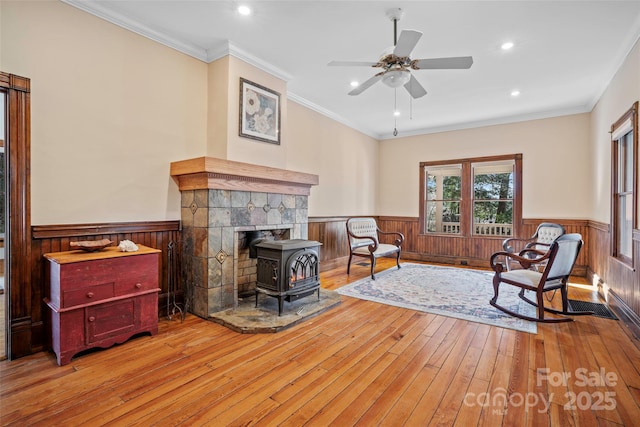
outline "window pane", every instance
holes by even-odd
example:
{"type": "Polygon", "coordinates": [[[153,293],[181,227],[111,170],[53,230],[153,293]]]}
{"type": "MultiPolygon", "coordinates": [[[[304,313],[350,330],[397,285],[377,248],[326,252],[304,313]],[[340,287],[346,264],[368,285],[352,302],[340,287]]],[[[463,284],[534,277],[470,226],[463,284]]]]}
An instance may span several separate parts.
{"type": "Polygon", "coordinates": [[[505,236],[512,236],[513,230],[514,167],[514,162],[480,162],[473,165],[474,192],[473,211],[473,234],[480,235],[505,236]]]}
{"type": "Polygon", "coordinates": [[[625,184],[623,188],[622,186],[624,192],[629,192],[633,191],[633,174],[634,176],[633,165],[634,165],[633,158],[632,133],[630,132],[624,137],[625,153],[626,154],[624,164],[625,184]]]}
{"type": "Polygon", "coordinates": [[[617,193],[621,193],[629,191],[632,191],[633,163],[632,154],[633,156],[633,151],[631,143],[631,136],[630,133],[621,137],[617,142],[618,151],[617,162],[618,167],[617,188],[617,193]]]}
{"type": "Polygon", "coordinates": [[[440,233],[447,233],[460,234],[460,202],[442,201],[427,201],[425,210],[426,214],[426,222],[425,227],[427,232],[440,233]]]}
{"type": "Polygon", "coordinates": [[[461,173],[460,169],[455,169],[437,170],[427,170],[427,200],[459,200],[461,193],[461,173]]]}
{"type": "Polygon", "coordinates": [[[487,200],[494,199],[513,199],[513,172],[508,173],[500,173],[478,174],[474,175],[474,198],[477,199],[487,200]]]}
{"type": "Polygon", "coordinates": [[[633,194],[626,194],[619,197],[617,233],[618,251],[618,255],[622,255],[631,258],[632,256],[632,218],[633,194]]]}
{"type": "Polygon", "coordinates": [[[513,218],[513,201],[475,201],[473,206],[474,224],[474,234],[484,235],[507,236],[512,236],[513,218]]]}

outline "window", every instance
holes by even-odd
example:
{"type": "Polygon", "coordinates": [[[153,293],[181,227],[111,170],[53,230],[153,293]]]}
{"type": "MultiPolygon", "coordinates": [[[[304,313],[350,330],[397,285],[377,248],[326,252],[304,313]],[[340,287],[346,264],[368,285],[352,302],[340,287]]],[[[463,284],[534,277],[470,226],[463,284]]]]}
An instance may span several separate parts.
{"type": "Polygon", "coordinates": [[[514,171],[514,160],[496,162],[480,162],[472,164],[473,172],[473,184],[474,188],[473,195],[473,233],[484,235],[512,236],[513,225],[514,171]]]}
{"type": "Polygon", "coordinates": [[[611,217],[612,231],[611,248],[612,256],[629,266],[633,266],[633,251],[632,236],[635,223],[637,200],[636,194],[637,146],[637,119],[638,101],[633,107],[629,110],[611,127],[612,141],[612,210],[611,217]]]}
{"type": "Polygon", "coordinates": [[[514,227],[521,221],[521,197],[520,193],[521,171],[521,154],[513,155],[457,160],[442,162],[424,162],[420,164],[420,188],[421,192],[420,211],[420,220],[422,232],[429,234],[449,234],[465,236],[475,235],[504,237],[515,235],[514,227]]]}
{"type": "Polygon", "coordinates": [[[459,234],[460,230],[461,179],[461,165],[448,165],[440,167],[436,166],[431,168],[426,169],[426,183],[427,189],[426,212],[426,228],[427,232],[441,232],[459,234]]]}

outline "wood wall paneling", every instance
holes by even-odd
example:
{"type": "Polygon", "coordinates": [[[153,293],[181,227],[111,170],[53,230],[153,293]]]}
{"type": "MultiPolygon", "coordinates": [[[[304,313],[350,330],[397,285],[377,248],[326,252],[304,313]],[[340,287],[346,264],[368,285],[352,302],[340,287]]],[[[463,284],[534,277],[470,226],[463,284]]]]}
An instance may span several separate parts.
{"type": "MultiPolygon", "coordinates": [[[[29,353],[47,348],[46,313],[42,299],[44,295],[44,266],[42,257],[43,253],[69,250],[70,241],[108,238],[116,242],[126,239],[162,250],[161,282],[160,315],[164,311],[168,289],[168,245],[170,241],[180,241],[179,221],[155,222],[63,225],[33,226],[29,233],[33,239],[29,249],[30,261],[28,266],[30,286],[17,294],[30,296],[25,300],[14,301],[26,315],[12,317],[12,327],[17,336],[29,339],[28,344],[20,345],[29,353]]],[[[563,225],[569,233],[581,233],[585,242],[574,271],[576,275],[597,274],[611,289],[617,299],[637,315],[640,311],[640,278],[637,272],[611,260],[609,256],[609,225],[585,220],[546,219],[524,219],[521,228],[522,237],[530,237],[540,222],[557,222],[563,225]]],[[[428,236],[420,234],[418,219],[411,217],[377,217],[380,228],[389,231],[401,231],[405,236],[403,260],[421,260],[459,265],[465,262],[470,266],[486,267],[491,254],[502,249],[502,238],[454,238],[447,236],[428,236]]],[[[308,238],[323,243],[321,251],[321,267],[323,271],[336,267],[345,266],[348,258],[348,242],[346,234],[346,217],[309,218],[308,238]]],[[[633,235],[636,258],[640,252],[640,232],[633,235]]]]}

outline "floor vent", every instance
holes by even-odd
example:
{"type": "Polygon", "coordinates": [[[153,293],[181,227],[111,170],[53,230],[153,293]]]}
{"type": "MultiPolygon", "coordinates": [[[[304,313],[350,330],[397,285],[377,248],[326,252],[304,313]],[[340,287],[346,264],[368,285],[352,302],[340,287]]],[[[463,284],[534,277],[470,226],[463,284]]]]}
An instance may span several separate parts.
{"type": "Polygon", "coordinates": [[[569,307],[571,311],[592,311],[595,316],[615,320],[619,320],[605,304],[582,301],[568,299],[569,307]]]}

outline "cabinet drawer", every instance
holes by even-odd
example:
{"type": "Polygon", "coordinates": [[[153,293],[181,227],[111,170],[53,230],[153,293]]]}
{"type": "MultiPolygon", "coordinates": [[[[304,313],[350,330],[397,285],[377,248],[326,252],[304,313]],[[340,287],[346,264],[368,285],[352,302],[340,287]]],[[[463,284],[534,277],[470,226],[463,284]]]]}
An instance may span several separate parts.
{"type": "Polygon", "coordinates": [[[62,307],[67,308],[79,305],[87,304],[114,297],[115,295],[115,286],[114,282],[84,287],[79,289],[67,290],[63,291],[62,296],[62,307]]]}

